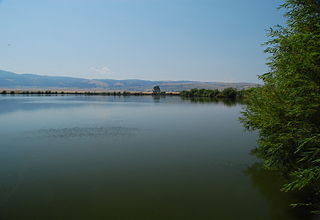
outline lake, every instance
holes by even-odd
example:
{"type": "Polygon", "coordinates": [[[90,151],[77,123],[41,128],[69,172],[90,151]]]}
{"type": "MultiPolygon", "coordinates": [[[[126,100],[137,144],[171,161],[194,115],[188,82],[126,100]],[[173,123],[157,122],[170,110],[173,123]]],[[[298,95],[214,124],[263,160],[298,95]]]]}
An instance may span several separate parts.
{"type": "Polygon", "coordinates": [[[249,219],[279,219],[283,220],[312,219],[304,212],[290,208],[289,204],[296,201],[295,196],[278,191],[283,181],[276,173],[264,171],[256,157],[250,155],[250,150],[256,146],[257,134],[245,131],[238,119],[244,105],[234,103],[212,102],[190,100],[177,97],[161,97],[143,96],[139,97],[87,96],[37,96],[1,95],[0,100],[0,220],[33,219],[60,219],[164,220],[249,219]]]}

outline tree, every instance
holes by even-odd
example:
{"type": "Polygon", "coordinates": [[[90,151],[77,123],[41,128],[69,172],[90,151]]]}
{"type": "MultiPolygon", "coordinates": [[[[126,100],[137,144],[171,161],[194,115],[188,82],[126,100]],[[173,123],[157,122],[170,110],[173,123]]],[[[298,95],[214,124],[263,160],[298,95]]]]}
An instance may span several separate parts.
{"type": "Polygon", "coordinates": [[[237,95],[237,90],[233,88],[227,88],[223,89],[220,95],[225,98],[235,99],[237,95]]]}
{"type": "Polygon", "coordinates": [[[300,190],[305,193],[311,192],[309,201],[305,201],[305,205],[311,206],[319,211],[320,207],[320,111],[320,6],[318,0],[285,0],[282,6],[286,11],[287,24],[285,27],[277,26],[269,31],[270,40],[265,44],[269,47],[265,51],[271,54],[268,64],[270,72],[260,76],[264,82],[264,86],[257,88],[252,91],[245,111],[241,120],[248,129],[260,131],[259,146],[253,151],[263,159],[266,168],[279,170],[288,177],[288,182],[283,189],[285,191],[300,190]]]}
{"type": "Polygon", "coordinates": [[[160,86],[154,86],[153,89],[153,93],[156,94],[160,94],[161,92],[160,86]]]}

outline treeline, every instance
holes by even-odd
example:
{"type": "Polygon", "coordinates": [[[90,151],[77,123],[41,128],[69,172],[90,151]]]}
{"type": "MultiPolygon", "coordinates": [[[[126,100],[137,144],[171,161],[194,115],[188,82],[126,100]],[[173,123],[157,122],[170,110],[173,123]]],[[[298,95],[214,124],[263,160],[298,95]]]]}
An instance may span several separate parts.
{"type": "Polygon", "coordinates": [[[15,90],[2,90],[4,91],[0,91],[0,94],[4,95],[9,94],[13,95],[17,94],[26,95],[82,95],[93,96],[97,95],[106,96],[135,96],[156,95],[179,95],[179,93],[175,92],[162,92],[158,94],[154,94],[153,92],[143,92],[123,91],[108,91],[110,92],[102,91],[55,91],[47,90],[43,91],[39,90],[32,91],[26,90],[27,91],[15,90]]]}
{"type": "Polygon", "coordinates": [[[221,99],[219,98],[228,99],[243,99],[246,95],[246,94],[250,92],[250,88],[249,90],[238,90],[234,88],[226,88],[222,90],[215,89],[211,90],[212,89],[192,89],[188,91],[184,91],[180,92],[180,95],[184,97],[203,97],[221,99]]]}
{"type": "Polygon", "coordinates": [[[156,95],[166,95],[173,96],[171,95],[177,96],[179,95],[183,97],[200,98],[208,98],[221,99],[219,98],[228,99],[242,99],[247,96],[248,93],[250,93],[251,89],[243,90],[238,90],[234,88],[225,88],[227,89],[220,90],[216,89],[212,90],[208,89],[193,89],[188,91],[176,92],[166,92],[162,91],[157,93],[153,92],[144,92],[122,91],[62,91],[40,90],[6,90],[0,91],[2,95],[8,94],[35,95],[84,95],[92,96],[96,95],[113,96],[129,96],[133,95],[133,96],[156,95]]]}

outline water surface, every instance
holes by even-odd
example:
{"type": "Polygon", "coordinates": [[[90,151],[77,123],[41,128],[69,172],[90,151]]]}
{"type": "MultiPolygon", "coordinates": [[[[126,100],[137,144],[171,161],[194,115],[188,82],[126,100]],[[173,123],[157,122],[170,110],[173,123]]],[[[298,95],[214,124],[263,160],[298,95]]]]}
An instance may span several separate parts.
{"type": "Polygon", "coordinates": [[[243,105],[218,102],[196,102],[175,97],[160,97],[66,96],[0,96],[0,219],[84,219],[165,220],[248,219],[312,219],[304,213],[289,208],[289,204],[296,199],[291,195],[284,194],[279,191],[282,181],[277,174],[263,171],[255,157],[250,155],[250,151],[256,144],[257,134],[245,132],[238,119],[243,105]]]}

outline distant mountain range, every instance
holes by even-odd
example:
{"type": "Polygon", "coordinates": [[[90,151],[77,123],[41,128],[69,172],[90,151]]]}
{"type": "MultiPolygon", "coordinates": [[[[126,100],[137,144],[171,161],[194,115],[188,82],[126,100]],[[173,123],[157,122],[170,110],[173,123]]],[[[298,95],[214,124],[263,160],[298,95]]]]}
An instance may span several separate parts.
{"type": "Polygon", "coordinates": [[[153,81],[132,79],[124,80],[102,79],[88,79],[68,77],[38,75],[32,74],[18,74],[11,72],[0,70],[0,88],[5,89],[78,89],[82,90],[89,89],[97,90],[128,91],[151,91],[154,85],[159,85],[162,91],[176,91],[189,90],[193,88],[216,89],[221,89],[229,87],[240,89],[244,89],[258,86],[258,84],[250,83],[235,83],[213,82],[182,81],[153,81]]]}

